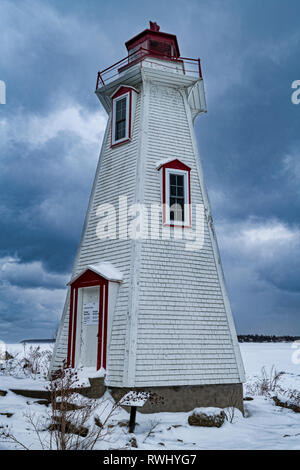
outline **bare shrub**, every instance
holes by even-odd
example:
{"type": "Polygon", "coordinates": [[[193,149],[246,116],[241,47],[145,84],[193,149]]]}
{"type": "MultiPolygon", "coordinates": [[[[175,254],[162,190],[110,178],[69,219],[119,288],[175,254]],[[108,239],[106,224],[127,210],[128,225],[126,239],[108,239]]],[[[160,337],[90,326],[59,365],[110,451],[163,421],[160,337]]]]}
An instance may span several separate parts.
{"type": "MultiPolygon", "coordinates": [[[[93,450],[97,442],[103,439],[111,432],[111,427],[107,424],[119,407],[119,402],[113,402],[108,399],[99,400],[87,398],[77,393],[80,387],[77,372],[73,369],[63,367],[51,377],[48,388],[50,400],[49,406],[43,415],[31,412],[30,408],[25,414],[26,420],[30,427],[34,432],[38,439],[41,449],[46,450],[93,450]],[[101,415],[97,415],[97,409],[101,402],[102,408],[101,415]]],[[[23,443],[19,442],[12,432],[6,429],[0,433],[0,437],[6,441],[13,442],[24,448],[28,448],[23,443]]]]}
{"type": "Polygon", "coordinates": [[[1,374],[19,377],[26,376],[34,379],[38,377],[46,378],[49,369],[50,363],[52,356],[52,350],[48,349],[43,349],[39,346],[31,346],[27,349],[25,344],[24,347],[24,354],[22,355],[19,353],[7,360],[2,364],[1,370],[1,374]]]}
{"type": "Polygon", "coordinates": [[[257,376],[250,382],[246,383],[245,388],[248,395],[254,395],[271,396],[269,395],[275,392],[282,391],[280,384],[280,381],[285,372],[281,371],[276,371],[274,364],[271,368],[269,373],[267,372],[265,367],[262,367],[261,372],[261,376],[257,376]]]}
{"type": "Polygon", "coordinates": [[[52,350],[41,350],[40,346],[35,346],[37,347],[30,346],[28,350],[21,361],[22,366],[25,371],[25,375],[33,376],[40,375],[46,378],[50,363],[52,356],[52,350]]]}
{"type": "Polygon", "coordinates": [[[236,408],[234,405],[231,405],[225,409],[225,415],[228,422],[232,423],[235,416],[236,408]]]}
{"type": "Polygon", "coordinates": [[[9,442],[17,445],[21,448],[25,450],[29,450],[30,449],[26,446],[16,438],[8,427],[7,425],[5,428],[6,429],[0,429],[0,440],[3,441],[9,442]]]}
{"type": "Polygon", "coordinates": [[[10,376],[15,375],[17,368],[19,369],[19,364],[20,360],[19,358],[20,354],[18,353],[13,356],[10,357],[10,358],[3,361],[0,367],[1,374],[10,376]]]}
{"type": "Polygon", "coordinates": [[[295,412],[298,413],[300,412],[300,394],[299,390],[295,389],[289,389],[285,390],[281,388],[279,392],[274,396],[272,398],[276,406],[279,406],[285,408],[290,409],[295,412]]]}
{"type": "Polygon", "coordinates": [[[287,398],[292,401],[297,405],[300,406],[300,391],[296,389],[289,389],[284,392],[286,393],[284,393],[287,398]]]}
{"type": "Polygon", "coordinates": [[[159,421],[155,420],[151,420],[150,423],[150,427],[148,432],[146,436],[143,441],[143,444],[149,438],[154,436],[155,435],[155,431],[157,427],[160,423],[159,421]]]}
{"type": "Polygon", "coordinates": [[[236,392],[234,392],[236,391],[231,389],[228,397],[229,405],[224,410],[227,421],[231,423],[233,422],[236,412],[236,411],[239,407],[240,403],[240,399],[236,392]]]}
{"type": "Polygon", "coordinates": [[[77,372],[72,369],[62,367],[60,370],[56,371],[55,375],[51,377],[49,389],[51,398],[51,414],[50,419],[51,423],[48,429],[50,434],[50,448],[54,447],[59,450],[76,449],[92,449],[99,438],[103,429],[103,424],[101,420],[90,424],[90,419],[99,404],[96,400],[86,398],[77,394],[73,389],[79,386],[77,372]],[[72,411],[70,411],[70,406],[71,402],[74,406],[72,411]]]}
{"type": "Polygon", "coordinates": [[[260,382],[261,394],[261,395],[265,395],[276,391],[279,385],[279,382],[281,378],[284,373],[283,371],[277,371],[273,365],[271,368],[270,373],[268,374],[264,366],[262,369],[262,377],[260,382]]]}
{"type": "Polygon", "coordinates": [[[266,396],[272,399],[275,405],[284,408],[290,409],[298,413],[300,412],[300,391],[297,389],[284,388],[281,384],[281,379],[285,372],[278,372],[273,365],[268,374],[263,366],[260,377],[255,377],[250,381],[246,383],[245,388],[248,394],[253,396],[257,395],[266,396]]]}

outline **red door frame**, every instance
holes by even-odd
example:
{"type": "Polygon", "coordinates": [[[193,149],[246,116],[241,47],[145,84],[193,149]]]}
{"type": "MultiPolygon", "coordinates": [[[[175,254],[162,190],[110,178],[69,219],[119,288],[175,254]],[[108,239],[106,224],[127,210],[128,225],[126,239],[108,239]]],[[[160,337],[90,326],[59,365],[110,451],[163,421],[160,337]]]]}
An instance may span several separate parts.
{"type": "Polygon", "coordinates": [[[108,308],[108,281],[102,277],[90,270],[87,270],[78,278],[73,281],[70,285],[70,303],[69,322],[68,339],[67,362],[67,366],[74,368],[75,366],[76,342],[77,329],[78,297],[78,289],[86,287],[99,286],[99,312],[98,333],[97,356],[97,371],[102,367],[106,370],[107,344],[108,308]]]}

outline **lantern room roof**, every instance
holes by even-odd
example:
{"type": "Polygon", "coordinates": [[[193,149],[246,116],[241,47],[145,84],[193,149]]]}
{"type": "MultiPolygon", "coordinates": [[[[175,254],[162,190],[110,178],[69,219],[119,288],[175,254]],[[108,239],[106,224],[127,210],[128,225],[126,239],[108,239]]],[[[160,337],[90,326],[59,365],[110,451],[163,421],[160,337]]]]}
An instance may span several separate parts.
{"type": "Polygon", "coordinates": [[[171,42],[174,44],[176,52],[175,56],[180,57],[180,52],[178,44],[176,35],[168,33],[162,32],[159,30],[160,28],[157,24],[150,21],[150,28],[146,29],[135,36],[126,42],[125,45],[128,51],[133,47],[143,41],[143,39],[150,38],[156,40],[160,40],[163,42],[171,42]]]}
{"type": "Polygon", "coordinates": [[[83,270],[72,278],[68,284],[70,285],[72,284],[78,279],[87,271],[89,270],[109,281],[121,282],[123,280],[123,276],[122,272],[117,269],[112,263],[106,262],[101,262],[101,263],[93,265],[89,265],[83,270]]]}

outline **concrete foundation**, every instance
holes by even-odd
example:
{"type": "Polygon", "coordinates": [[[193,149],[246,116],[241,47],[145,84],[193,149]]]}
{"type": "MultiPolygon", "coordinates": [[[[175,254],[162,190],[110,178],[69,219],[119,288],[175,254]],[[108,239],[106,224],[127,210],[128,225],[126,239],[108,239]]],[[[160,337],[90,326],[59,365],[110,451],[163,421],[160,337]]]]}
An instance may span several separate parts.
{"type": "Polygon", "coordinates": [[[237,407],[244,414],[243,399],[243,386],[241,382],[236,384],[219,384],[192,386],[151,387],[147,388],[109,388],[113,398],[117,401],[121,399],[123,395],[132,390],[143,391],[150,391],[152,396],[143,407],[137,410],[143,413],[168,412],[187,412],[192,410],[197,407],[214,407],[225,408],[231,406],[237,407]]]}
{"type": "MultiPolygon", "coordinates": [[[[225,408],[229,406],[234,406],[242,412],[244,412],[243,401],[243,386],[241,383],[233,384],[219,384],[192,386],[149,387],[137,388],[111,388],[105,386],[103,378],[95,378],[90,380],[91,387],[85,387],[73,390],[89,398],[99,398],[105,393],[107,387],[109,391],[117,402],[128,392],[133,390],[140,391],[147,391],[151,392],[151,396],[143,407],[137,410],[143,413],[168,412],[187,412],[199,407],[214,407],[225,408]]],[[[20,390],[12,389],[14,393],[30,398],[50,400],[50,392],[46,390],[20,390]]],[[[129,407],[125,407],[129,411],[129,407]]]]}

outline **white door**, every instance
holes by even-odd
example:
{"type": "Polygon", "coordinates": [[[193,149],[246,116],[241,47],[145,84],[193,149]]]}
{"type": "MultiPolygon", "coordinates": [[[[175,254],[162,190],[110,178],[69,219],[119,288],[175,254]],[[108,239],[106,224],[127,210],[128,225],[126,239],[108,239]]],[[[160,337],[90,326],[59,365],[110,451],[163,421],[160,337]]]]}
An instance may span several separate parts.
{"type": "Polygon", "coordinates": [[[83,288],[82,303],[82,328],[81,361],[82,366],[89,367],[97,367],[98,332],[99,318],[99,295],[100,289],[98,285],[94,287],[89,287],[83,288]]]}

